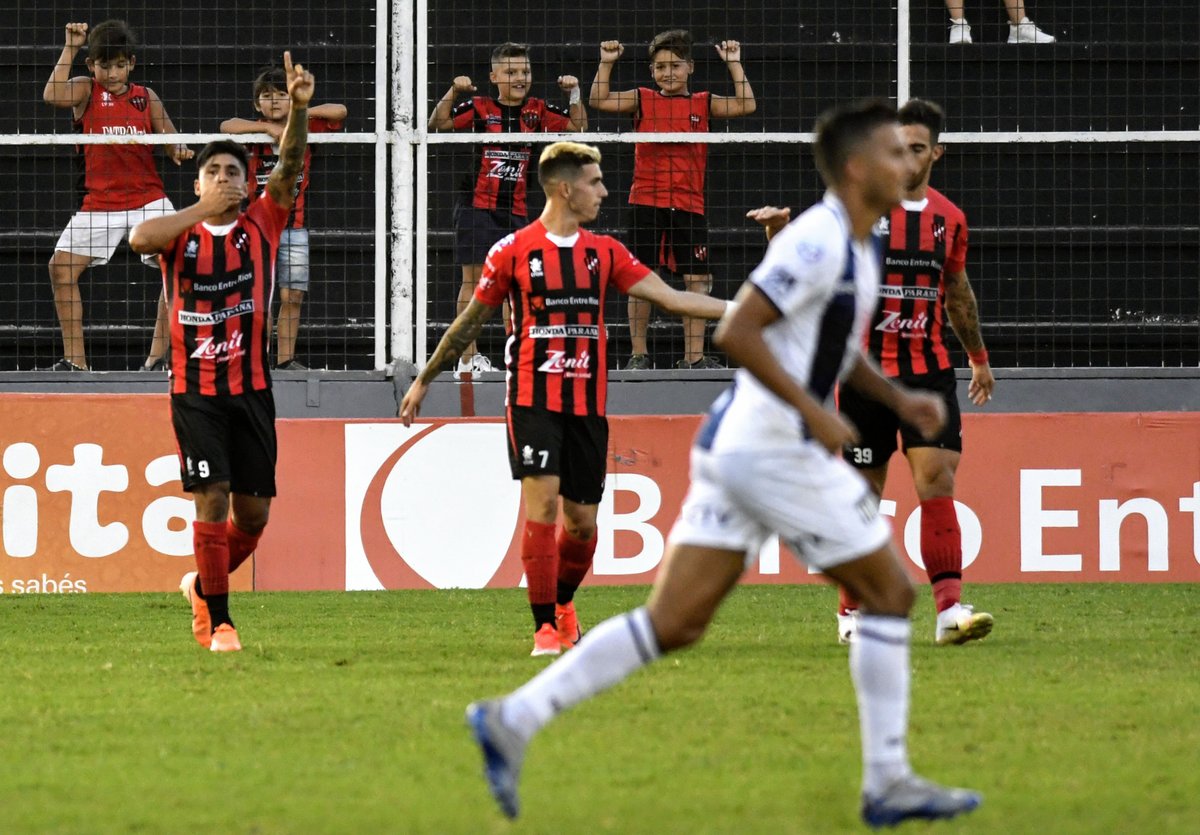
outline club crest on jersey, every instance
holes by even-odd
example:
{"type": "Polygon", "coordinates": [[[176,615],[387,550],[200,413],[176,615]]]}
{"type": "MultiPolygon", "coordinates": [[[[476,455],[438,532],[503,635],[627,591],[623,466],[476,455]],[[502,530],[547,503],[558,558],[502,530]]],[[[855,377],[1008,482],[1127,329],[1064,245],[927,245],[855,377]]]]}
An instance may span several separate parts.
{"type": "Polygon", "coordinates": [[[945,220],[940,217],[935,217],[932,222],[932,233],[934,241],[941,243],[945,243],[946,235],[946,229],[945,220]]]}
{"type": "Polygon", "coordinates": [[[148,99],[144,96],[134,96],[130,98],[130,104],[137,110],[143,112],[145,111],[148,105],[148,99]]]}
{"type": "Polygon", "coordinates": [[[690,122],[693,127],[695,127],[699,125],[701,121],[700,116],[696,114],[691,114],[689,117],[690,122]]]}
{"type": "Polygon", "coordinates": [[[110,107],[114,106],[112,94],[106,90],[101,93],[101,107],[110,107]]]}
{"type": "Polygon", "coordinates": [[[249,244],[249,236],[245,229],[238,228],[234,233],[233,242],[234,248],[240,252],[245,251],[249,244]]]}
{"type": "Polygon", "coordinates": [[[703,263],[707,261],[707,256],[708,254],[707,247],[703,245],[694,247],[693,256],[696,261],[703,263]]]}
{"type": "Polygon", "coordinates": [[[534,131],[537,129],[540,123],[540,116],[536,111],[528,110],[521,114],[521,120],[527,129],[534,131]]]}

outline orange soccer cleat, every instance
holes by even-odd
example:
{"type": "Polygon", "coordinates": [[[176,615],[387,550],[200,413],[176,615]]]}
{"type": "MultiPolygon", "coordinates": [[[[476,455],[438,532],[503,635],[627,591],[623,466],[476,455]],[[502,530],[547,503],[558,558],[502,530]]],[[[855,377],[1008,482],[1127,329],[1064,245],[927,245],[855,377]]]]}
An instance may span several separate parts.
{"type": "Polygon", "coordinates": [[[556,604],[555,611],[558,639],[563,649],[572,649],[582,636],[581,631],[573,602],[560,605],[556,604]]]}
{"type": "Polygon", "coordinates": [[[213,633],[210,648],[211,652],[236,652],[242,649],[236,629],[231,624],[219,624],[213,633]]]}
{"type": "Polygon", "coordinates": [[[557,631],[554,624],[544,623],[534,635],[534,646],[530,656],[557,656],[562,652],[557,631]]]}
{"type": "Polygon", "coordinates": [[[195,639],[204,647],[210,647],[212,639],[212,627],[210,614],[207,604],[204,599],[197,594],[195,588],[198,572],[192,571],[184,575],[180,583],[180,591],[191,606],[193,617],[192,628],[195,639]]]}

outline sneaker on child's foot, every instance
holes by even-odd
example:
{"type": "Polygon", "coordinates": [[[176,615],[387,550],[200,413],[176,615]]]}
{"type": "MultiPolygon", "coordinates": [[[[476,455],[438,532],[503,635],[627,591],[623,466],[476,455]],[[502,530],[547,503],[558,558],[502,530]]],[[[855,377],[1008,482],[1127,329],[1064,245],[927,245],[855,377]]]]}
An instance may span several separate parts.
{"type": "Polygon", "coordinates": [[[466,720],[484,757],[484,771],[489,790],[507,817],[516,818],[519,812],[518,784],[527,742],[513,730],[504,724],[501,715],[501,701],[495,700],[471,703],[466,710],[466,720]]]}
{"type": "Polygon", "coordinates": [[[971,28],[965,18],[957,19],[951,18],[949,32],[949,44],[972,44],[971,28]]]}
{"type": "Polygon", "coordinates": [[[1028,43],[1033,44],[1056,43],[1055,37],[1039,29],[1028,17],[1024,17],[1018,24],[1010,24],[1009,31],[1008,43],[1028,43]]]}
{"type": "Polygon", "coordinates": [[[950,818],[977,808],[982,801],[982,797],[976,792],[961,788],[945,787],[912,774],[894,780],[879,796],[871,797],[864,793],[861,814],[864,822],[873,827],[892,826],[909,819],[923,819],[930,820],[950,818]]]}
{"type": "Polygon", "coordinates": [[[840,613],[837,614],[838,628],[838,640],[839,644],[848,645],[853,641],[857,633],[858,619],[857,610],[851,610],[844,614],[840,613]]]}
{"type": "Polygon", "coordinates": [[[991,632],[994,625],[994,619],[991,614],[983,612],[975,613],[971,605],[958,603],[938,613],[935,634],[935,640],[938,645],[954,645],[984,638],[991,632]]]}
{"type": "Polygon", "coordinates": [[[62,371],[85,372],[90,370],[89,368],[77,365],[71,361],[65,358],[61,358],[52,365],[44,369],[38,370],[53,371],[62,371]]]}
{"type": "Polygon", "coordinates": [[[622,370],[647,370],[652,368],[648,355],[644,353],[636,353],[631,355],[629,359],[622,370]]]}
{"type": "Polygon", "coordinates": [[[180,590],[191,607],[193,616],[192,629],[195,639],[205,648],[210,647],[212,640],[212,625],[207,603],[196,591],[195,586],[198,575],[198,571],[191,571],[184,575],[180,583],[180,590]]]}
{"type": "Polygon", "coordinates": [[[212,635],[210,651],[215,652],[234,652],[242,650],[237,631],[232,625],[224,623],[217,626],[212,635]]]}
{"type": "Polygon", "coordinates": [[[484,355],[476,353],[472,358],[471,362],[472,370],[476,373],[491,372],[495,370],[489,359],[484,355]]]}
{"type": "Polygon", "coordinates": [[[294,358],[285,362],[281,362],[275,366],[274,370],[283,371],[302,371],[311,370],[294,358]]]}
{"type": "Polygon", "coordinates": [[[582,633],[573,602],[561,605],[556,604],[555,610],[556,620],[556,628],[558,639],[562,648],[567,649],[573,648],[578,641],[582,637],[582,633]]]}
{"type": "Polygon", "coordinates": [[[534,638],[534,646],[530,656],[560,655],[561,651],[561,646],[555,624],[545,623],[536,632],[534,638]]]}
{"type": "Polygon", "coordinates": [[[717,360],[709,355],[703,355],[692,363],[683,358],[676,363],[676,369],[701,370],[720,369],[725,367],[717,360]]]}

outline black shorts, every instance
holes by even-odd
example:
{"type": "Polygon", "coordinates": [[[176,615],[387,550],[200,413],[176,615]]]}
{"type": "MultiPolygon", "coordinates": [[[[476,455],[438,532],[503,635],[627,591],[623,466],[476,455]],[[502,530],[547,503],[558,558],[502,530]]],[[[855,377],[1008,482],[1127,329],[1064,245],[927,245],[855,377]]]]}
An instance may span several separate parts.
{"type": "Polygon", "coordinates": [[[629,236],[631,252],[648,267],[655,269],[661,267],[678,274],[689,275],[706,275],[710,273],[708,262],[708,226],[704,215],[673,209],[634,204],[632,208],[633,225],[629,236]]]}
{"type": "Polygon", "coordinates": [[[946,405],[947,419],[943,432],[932,440],[927,440],[914,428],[901,422],[894,412],[879,402],[862,396],[849,386],[839,387],[838,410],[855,425],[861,437],[859,445],[847,448],[843,454],[848,463],[860,469],[869,469],[885,466],[897,447],[897,434],[899,434],[902,450],[919,447],[930,447],[962,452],[961,414],[957,398],[957,382],[954,368],[927,374],[898,378],[898,382],[912,389],[927,391],[940,396],[946,405]]]}
{"type": "Polygon", "coordinates": [[[453,215],[455,230],[455,256],[457,265],[479,265],[483,264],[490,249],[496,242],[527,224],[528,218],[506,212],[481,209],[467,205],[457,204],[454,209],[453,215]]]}
{"type": "Polygon", "coordinates": [[[530,407],[509,407],[507,430],[510,464],[514,480],[530,476],[557,475],[560,479],[560,496],[579,504],[599,504],[604,492],[608,457],[608,421],[604,416],[579,416],[530,407]]]}
{"type": "Polygon", "coordinates": [[[271,389],[232,395],[171,394],[172,421],[179,451],[183,489],[190,493],[199,485],[228,481],[232,493],[269,498],[276,495],[275,472],[277,449],[275,426],[275,406],[271,389]]]}

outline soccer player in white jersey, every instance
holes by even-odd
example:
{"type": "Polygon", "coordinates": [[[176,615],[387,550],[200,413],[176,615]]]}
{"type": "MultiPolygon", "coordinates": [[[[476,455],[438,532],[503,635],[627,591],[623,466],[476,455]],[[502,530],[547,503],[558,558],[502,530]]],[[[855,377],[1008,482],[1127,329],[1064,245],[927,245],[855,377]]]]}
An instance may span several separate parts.
{"type": "Polygon", "coordinates": [[[856,439],[857,431],[832,408],[833,385],[841,378],[888,406],[928,436],[937,432],[946,418],[941,399],[902,388],[881,375],[861,351],[862,337],[874,307],[880,275],[879,246],[870,229],[898,201],[912,165],[901,139],[894,107],[880,101],[865,101],[830,110],[818,120],[813,154],[829,192],[776,237],[717,328],[714,340],[739,367],[731,387],[716,400],[698,433],[692,452],[690,489],[671,534],[665,559],[647,605],[599,624],[571,652],[508,696],[469,705],[466,717],[484,756],[484,769],[492,795],[510,818],[518,814],[517,786],[527,742],[558,713],[606,689],[663,655],[696,642],[767,537],[775,533],[809,564],[852,591],[860,602],[859,638],[850,648],[850,666],[859,706],[863,759],[862,816],[870,826],[892,825],[910,818],[947,818],[974,809],[982,799],[973,791],[939,786],[912,773],[906,747],[909,688],[909,615],[915,593],[867,484],[841,457],[842,448],[856,439]]]}

